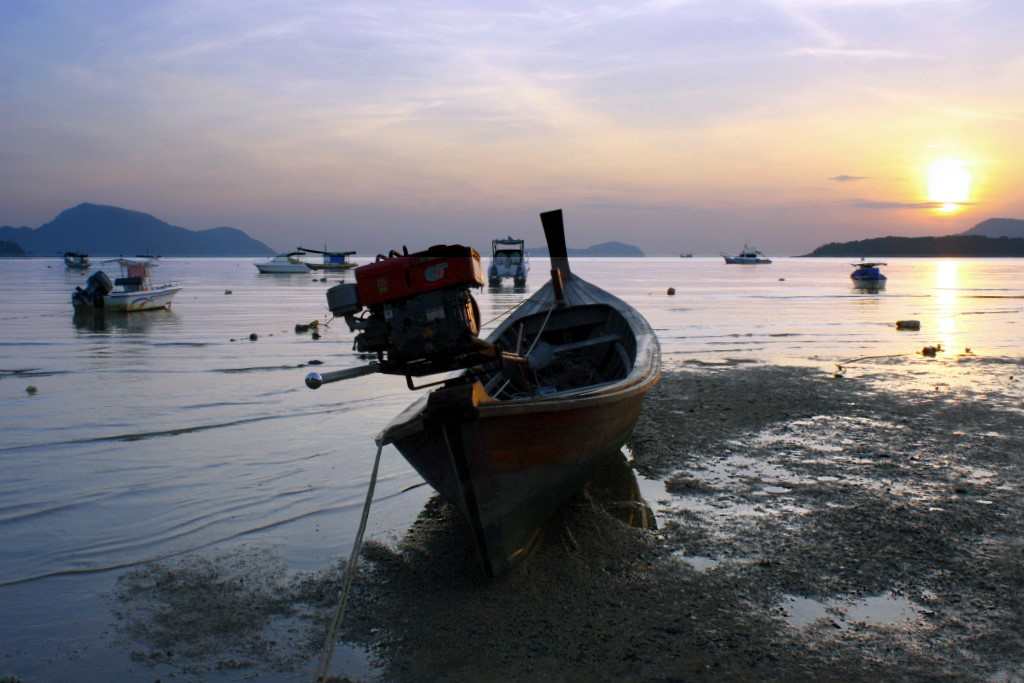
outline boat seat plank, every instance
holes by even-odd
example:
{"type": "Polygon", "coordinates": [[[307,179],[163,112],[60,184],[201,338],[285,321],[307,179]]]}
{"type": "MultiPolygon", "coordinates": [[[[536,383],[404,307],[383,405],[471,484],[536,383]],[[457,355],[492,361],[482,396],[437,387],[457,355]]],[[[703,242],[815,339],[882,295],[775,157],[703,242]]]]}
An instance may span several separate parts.
{"type": "Polygon", "coordinates": [[[607,343],[616,342],[620,341],[622,335],[614,334],[608,334],[575,342],[558,345],[559,344],[552,344],[552,353],[558,354],[607,343]]]}

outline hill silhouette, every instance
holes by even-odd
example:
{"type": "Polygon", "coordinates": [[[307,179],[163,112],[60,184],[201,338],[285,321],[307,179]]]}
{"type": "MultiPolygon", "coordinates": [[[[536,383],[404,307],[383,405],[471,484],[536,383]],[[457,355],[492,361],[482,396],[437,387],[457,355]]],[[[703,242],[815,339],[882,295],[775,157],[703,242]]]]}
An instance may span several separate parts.
{"type": "Polygon", "coordinates": [[[6,227],[0,228],[0,240],[16,242],[27,254],[48,256],[68,250],[81,251],[95,255],[127,255],[145,253],[167,256],[251,256],[274,254],[273,250],[265,244],[250,237],[244,231],[230,227],[219,227],[202,230],[193,230],[169,224],[149,214],[113,206],[83,203],[62,212],[53,220],[35,229],[6,227]]]}
{"type": "Polygon", "coordinates": [[[988,237],[995,237],[1024,238],[1024,220],[1007,218],[991,218],[979,223],[964,233],[966,235],[980,235],[988,237]]]}
{"type": "Polygon", "coordinates": [[[1024,239],[1003,237],[999,238],[992,238],[979,235],[951,235],[939,237],[885,237],[838,243],[830,243],[819,247],[805,256],[818,257],[896,257],[900,256],[915,257],[1024,257],[1024,239]]]}
{"type": "Polygon", "coordinates": [[[0,256],[5,257],[20,256],[24,256],[25,254],[24,250],[16,243],[11,241],[0,240],[0,256]]]}

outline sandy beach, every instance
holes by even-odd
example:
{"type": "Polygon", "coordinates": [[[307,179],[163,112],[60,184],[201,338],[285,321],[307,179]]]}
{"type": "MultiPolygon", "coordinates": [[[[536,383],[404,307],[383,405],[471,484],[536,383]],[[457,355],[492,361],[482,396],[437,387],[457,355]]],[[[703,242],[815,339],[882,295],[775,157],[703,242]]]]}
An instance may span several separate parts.
{"type": "MultiPolygon", "coordinates": [[[[884,363],[855,377],[835,378],[820,369],[729,363],[668,372],[648,400],[634,436],[631,465],[658,520],[657,530],[635,528],[620,522],[623,502],[594,489],[583,492],[548,528],[543,544],[520,569],[497,581],[482,580],[458,515],[434,498],[408,533],[395,543],[368,543],[341,636],[344,648],[368,652],[368,678],[391,681],[975,680],[1016,681],[1024,674],[1024,550],[1021,454],[1024,450],[1019,375],[1024,366],[1014,359],[964,359],[969,371],[987,377],[986,388],[940,386],[928,393],[887,382],[884,363]]],[[[150,646],[133,654],[140,662],[193,676],[234,667],[273,680],[273,672],[309,668],[334,600],[340,567],[294,576],[261,552],[156,565],[126,573],[112,602],[121,615],[121,633],[150,646]]]]}

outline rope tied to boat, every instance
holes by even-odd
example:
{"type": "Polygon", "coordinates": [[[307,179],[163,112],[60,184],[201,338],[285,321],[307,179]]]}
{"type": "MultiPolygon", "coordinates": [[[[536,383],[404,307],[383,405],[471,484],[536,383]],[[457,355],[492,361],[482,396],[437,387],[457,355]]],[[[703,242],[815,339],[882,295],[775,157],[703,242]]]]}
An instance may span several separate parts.
{"type": "MultiPolygon", "coordinates": [[[[531,345],[524,355],[524,357],[528,359],[541,337],[544,331],[552,313],[557,307],[557,302],[549,308],[540,328],[532,341],[531,345]]],[[[511,381],[511,379],[507,379],[502,385],[493,395],[495,398],[502,393],[511,381]]],[[[518,341],[517,343],[517,353],[518,351],[518,341]]]]}
{"type": "Polygon", "coordinates": [[[379,442],[372,470],[359,526],[345,570],[338,596],[338,604],[329,626],[314,683],[324,683],[336,646],[336,636],[337,630],[343,619],[349,594],[360,554],[378,476],[380,460],[384,444],[379,442]]]}
{"type": "Polygon", "coordinates": [[[497,315],[487,321],[480,324],[480,328],[481,330],[489,325],[519,308],[529,299],[524,297],[524,299],[497,314],[497,315]]]}

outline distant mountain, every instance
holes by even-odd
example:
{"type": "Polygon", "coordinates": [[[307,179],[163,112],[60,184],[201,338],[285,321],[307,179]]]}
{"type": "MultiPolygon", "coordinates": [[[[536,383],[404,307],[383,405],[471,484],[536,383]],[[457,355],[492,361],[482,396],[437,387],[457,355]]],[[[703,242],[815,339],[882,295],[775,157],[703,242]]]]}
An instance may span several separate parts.
{"type": "MultiPolygon", "coordinates": [[[[567,248],[568,256],[595,257],[641,257],[645,256],[644,252],[636,246],[615,241],[609,241],[581,249],[567,248]]],[[[547,247],[537,247],[526,250],[530,255],[543,256],[549,256],[547,247]]]]}
{"type": "Polygon", "coordinates": [[[168,256],[246,256],[267,255],[275,253],[271,248],[236,228],[220,227],[203,230],[193,230],[171,225],[148,214],[117,207],[83,203],[62,212],[52,221],[35,229],[0,227],[0,240],[14,241],[28,254],[50,256],[69,250],[81,251],[95,255],[131,255],[144,253],[168,256]]]}
{"type": "Polygon", "coordinates": [[[15,242],[11,241],[0,240],[0,257],[9,257],[24,256],[25,254],[24,250],[15,242]]]}
{"type": "Polygon", "coordinates": [[[818,257],[894,257],[898,256],[917,257],[948,256],[979,257],[1024,257],[1024,238],[992,238],[979,235],[965,234],[939,237],[886,237],[839,243],[830,243],[819,247],[805,256],[818,257]]]}
{"type": "Polygon", "coordinates": [[[1024,238],[1024,220],[1007,218],[991,218],[979,223],[963,234],[968,235],[980,235],[988,237],[995,237],[1024,238]]]}

